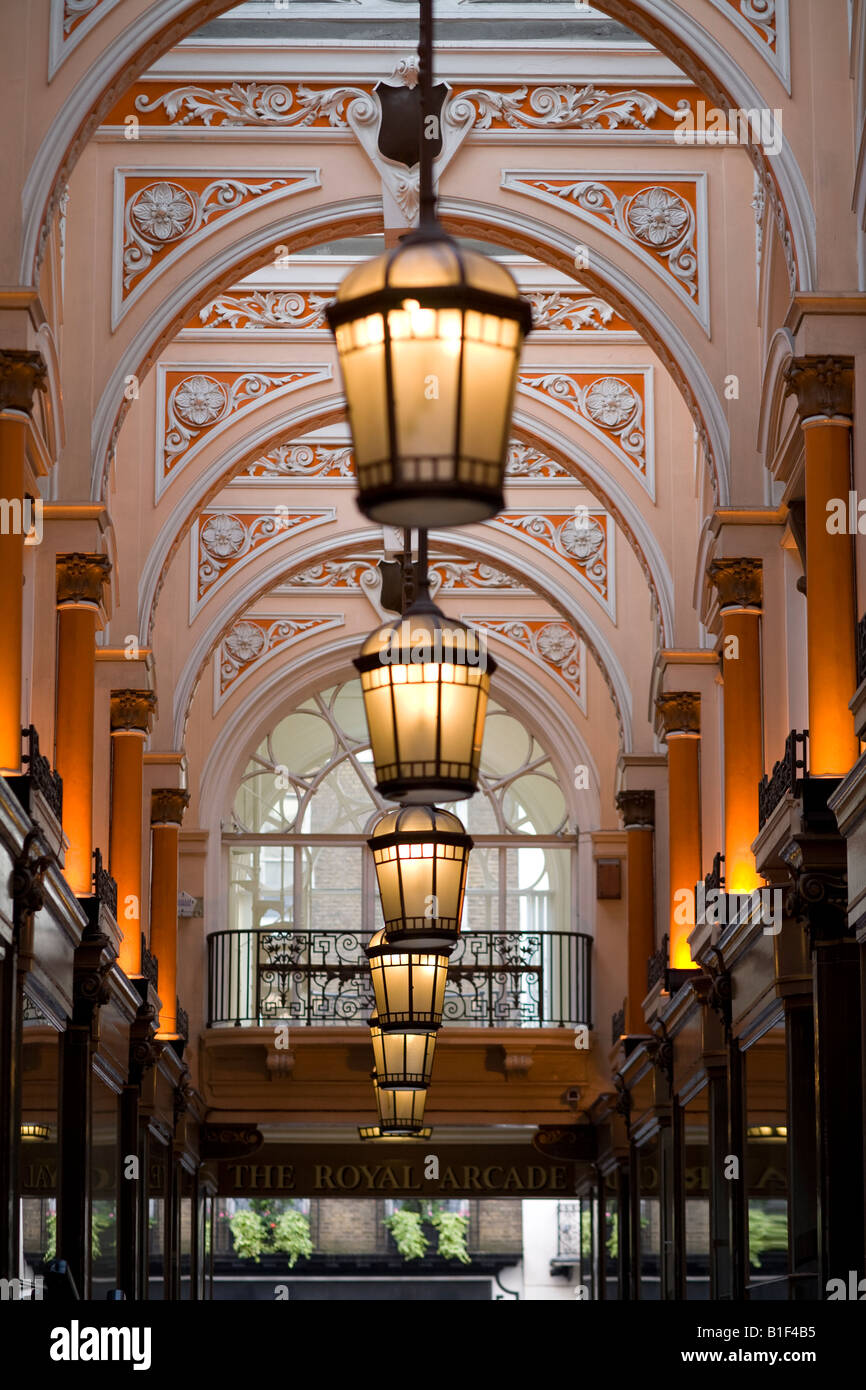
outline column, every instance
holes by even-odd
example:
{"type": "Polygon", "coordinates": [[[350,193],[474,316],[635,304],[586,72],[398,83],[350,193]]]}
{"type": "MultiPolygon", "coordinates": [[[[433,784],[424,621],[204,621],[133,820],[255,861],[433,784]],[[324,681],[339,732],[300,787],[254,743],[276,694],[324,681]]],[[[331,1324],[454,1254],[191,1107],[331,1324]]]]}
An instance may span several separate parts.
{"type": "Polygon", "coordinates": [[[127,689],[111,691],[110,710],[112,753],[110,843],[110,872],[118,884],[118,924],[123,934],[120,952],[120,965],[128,977],[141,974],[142,829],[143,750],[155,704],[155,694],[145,690],[127,689]]]}
{"type": "Polygon", "coordinates": [[[805,449],[806,573],[809,734],[809,770],[812,776],[841,776],[847,773],[859,757],[859,745],[848,706],[857,686],[855,645],[856,621],[853,536],[848,529],[851,509],[856,529],[856,507],[849,509],[851,436],[853,403],[853,358],[804,357],[792,360],[787,373],[788,391],[796,393],[805,449]],[[844,516],[844,530],[837,530],[832,518],[844,516]]]}
{"type": "Polygon", "coordinates": [[[761,884],[751,846],[758,833],[758,787],[763,771],[760,623],[762,599],[762,563],[760,559],[740,558],[713,561],[709,574],[717,589],[722,622],[722,661],[724,692],[725,887],[729,893],[750,893],[761,884]]]}
{"type": "Polygon", "coordinates": [[[0,650],[4,654],[0,669],[0,772],[19,773],[21,765],[23,615],[22,610],[24,539],[31,518],[25,508],[25,463],[28,422],[35,389],[44,389],[46,377],[45,363],[40,353],[23,350],[2,350],[0,354],[0,550],[0,650]]]}
{"type": "Polygon", "coordinates": [[[668,750],[670,906],[670,966],[675,969],[692,969],[691,951],[687,939],[694,925],[694,914],[684,910],[683,891],[693,893],[701,876],[700,719],[700,693],[683,691],[665,693],[657,697],[656,704],[668,750]]]}
{"type": "Polygon", "coordinates": [[[646,994],[647,961],[655,949],[654,876],[654,791],[635,790],[618,792],[616,802],[627,836],[627,987],[625,1029],[626,1035],[638,1035],[647,1031],[640,1006],[646,994]]]}
{"type": "Polygon", "coordinates": [[[151,857],[151,951],[159,961],[159,992],[162,1005],[157,1036],[161,1038],[178,1037],[176,1012],[177,989],[178,857],[179,831],[185,809],[189,801],[189,792],[175,788],[153,790],[151,809],[152,842],[151,857]]]}
{"type": "Polygon", "coordinates": [[[81,896],[91,893],[94,720],[95,677],[94,668],[95,637],[105,584],[111,569],[109,558],[98,554],[71,553],[57,555],[58,648],[55,765],[63,781],[63,828],[69,840],[64,873],[74,893],[81,896]]]}

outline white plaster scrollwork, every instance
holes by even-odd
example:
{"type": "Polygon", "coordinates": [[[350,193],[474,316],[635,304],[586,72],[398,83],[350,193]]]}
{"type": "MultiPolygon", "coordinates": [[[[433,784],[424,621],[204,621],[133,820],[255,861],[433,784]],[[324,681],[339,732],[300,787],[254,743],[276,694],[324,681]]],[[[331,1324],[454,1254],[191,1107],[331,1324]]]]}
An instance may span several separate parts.
{"type": "Polygon", "coordinates": [[[203,430],[226,418],[238,409],[262,397],[272,390],[292,384],[306,374],[298,371],[278,377],[250,371],[240,375],[228,384],[202,373],[194,373],[180,381],[171,391],[167,403],[167,417],[162,449],[163,471],[169,473],[179,457],[189,449],[203,430]]]}
{"type": "Polygon", "coordinates": [[[507,510],[500,513],[495,523],[523,533],[561,557],[573,566],[578,577],[610,613],[614,615],[613,574],[613,530],[602,523],[606,513],[589,511],[582,517],[569,516],[563,517],[538,511],[526,512],[507,510]]]}
{"type": "Polygon", "coordinates": [[[333,297],[309,292],[287,291],[237,291],[217,296],[202,308],[199,314],[200,322],[210,328],[253,329],[273,327],[299,329],[325,329],[325,307],[333,297]]]}
{"type": "Polygon", "coordinates": [[[192,615],[235,567],[253,552],[276,543],[310,527],[333,518],[333,509],[311,509],[291,514],[285,509],[247,513],[216,508],[203,513],[196,528],[196,536],[192,550],[195,578],[192,615]]]}
{"type": "Polygon", "coordinates": [[[646,468],[646,438],[643,425],[643,405],[640,397],[628,383],[616,376],[604,376],[584,386],[569,374],[552,372],[535,374],[521,373],[520,382],[531,389],[544,393],[608,433],[612,434],[629,459],[643,472],[646,468]]]}
{"type": "Polygon", "coordinates": [[[218,709],[240,681],[251,675],[262,662],[311,635],[343,624],[345,615],[337,613],[293,618],[280,615],[247,614],[235,623],[223,639],[218,650],[215,671],[214,710],[218,709]]]}
{"type": "Polygon", "coordinates": [[[506,460],[506,479],[566,478],[570,476],[560,464],[532,446],[517,440],[510,440],[506,460]]]}
{"type": "Polygon", "coordinates": [[[126,201],[124,222],[123,283],[125,290],[149,270],[156,252],[194,233],[206,224],[214,214],[235,210],[248,199],[292,184],[288,179],[274,179],[255,184],[231,178],[221,178],[210,183],[199,193],[188,190],[178,183],[167,179],[155,181],[130,196],[126,201]]]}
{"type": "Polygon", "coordinates": [[[577,295],[559,291],[531,291],[526,294],[532,309],[534,331],[563,329],[572,331],[589,330],[603,331],[611,321],[614,311],[605,301],[591,294],[577,295]]]}
{"type": "Polygon", "coordinates": [[[560,128],[587,131],[615,130],[621,127],[633,130],[646,130],[660,109],[675,120],[678,108],[689,105],[685,100],[679,103],[677,109],[671,108],[649,93],[634,89],[611,93],[589,83],[581,87],[570,84],[529,88],[525,86],[508,93],[484,88],[464,90],[453,99],[456,120],[472,119],[473,130],[485,131],[497,117],[514,130],[560,128]],[[463,106],[473,110],[474,118],[466,116],[463,106]],[[529,110],[523,109],[528,97],[529,110]]]}
{"type": "Polygon", "coordinates": [[[323,561],[307,567],[291,575],[279,589],[280,593],[297,589],[338,589],[351,592],[373,591],[378,585],[377,565],[371,561],[354,559],[345,561],[323,561]]]}
{"type": "Polygon", "coordinates": [[[286,446],[278,446],[249,465],[240,476],[241,478],[266,476],[283,477],[307,477],[324,476],[350,479],[355,476],[352,449],[348,446],[337,447],[314,444],[297,444],[286,446]]]}
{"type": "Polygon", "coordinates": [[[566,685],[585,711],[585,646],[572,626],[560,620],[532,619],[497,619],[479,618],[472,616],[472,623],[492,634],[500,636],[516,646],[524,649],[552,674],[566,685]]]}
{"type": "Polygon", "coordinates": [[[514,578],[486,562],[474,561],[467,562],[447,560],[435,560],[430,563],[431,591],[443,593],[466,590],[502,590],[523,591],[523,586],[514,578]]]}
{"type": "Polygon", "coordinates": [[[348,126],[346,104],[355,101],[370,102],[370,94],[355,85],[319,90],[285,83],[233,82],[229,87],[211,89],[193,85],[183,86],[149,99],[146,93],[140,93],[135,100],[136,109],[143,113],[150,113],[162,108],[171,122],[183,125],[199,120],[208,127],[217,115],[227,117],[220,124],[227,127],[239,127],[249,125],[276,125],[286,127],[308,127],[318,120],[326,117],[331,129],[344,129],[348,126]]]}
{"type": "Polygon", "coordinates": [[[624,236],[663,257],[674,275],[692,297],[698,295],[698,260],[695,247],[695,218],[691,206],[672,189],[659,185],[644,188],[632,195],[620,197],[608,186],[591,180],[587,180],[565,186],[542,182],[541,187],[560,197],[571,199],[582,210],[600,218],[616,228],[624,236]]]}

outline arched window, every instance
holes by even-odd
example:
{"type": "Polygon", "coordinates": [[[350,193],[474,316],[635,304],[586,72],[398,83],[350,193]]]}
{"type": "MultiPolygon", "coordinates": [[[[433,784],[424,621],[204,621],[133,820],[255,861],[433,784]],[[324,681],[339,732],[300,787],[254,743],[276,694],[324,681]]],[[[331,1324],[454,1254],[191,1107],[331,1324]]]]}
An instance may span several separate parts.
{"type": "MultiPolygon", "coordinates": [[[[282,719],[262,740],[242,773],[223,835],[228,886],[228,930],[211,937],[211,1023],[284,1020],[302,1023],[363,1022],[370,1010],[369,981],[362,947],[382,921],[374,870],[365,840],[386,803],[377,795],[359,681],[353,680],[315,694],[282,719]]],[[[575,934],[576,842],[567,832],[567,804],[547,750],[512,714],[492,701],[488,709],[478,794],[453,807],[474,838],[460,941],[452,961],[446,1016],[465,1024],[585,1022],[575,1016],[572,958],[580,946],[575,934]]]]}

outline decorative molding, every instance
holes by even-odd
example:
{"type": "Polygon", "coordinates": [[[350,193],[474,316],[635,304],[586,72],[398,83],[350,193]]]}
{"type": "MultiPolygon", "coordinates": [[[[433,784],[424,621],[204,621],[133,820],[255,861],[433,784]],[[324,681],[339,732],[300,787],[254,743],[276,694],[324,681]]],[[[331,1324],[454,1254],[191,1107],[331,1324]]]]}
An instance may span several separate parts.
{"type": "Polygon", "coordinates": [[[221,641],[216,653],[214,668],[214,714],[234,692],[239,683],[252,674],[263,662],[312,635],[343,625],[346,620],[344,614],[311,615],[295,618],[280,614],[247,613],[236,621],[221,641]]]}
{"type": "Polygon", "coordinates": [[[93,28],[100,21],[118,4],[120,0],[51,0],[48,76],[50,81],[64,61],[93,28]]]}
{"type": "Polygon", "coordinates": [[[588,290],[571,291],[555,290],[528,290],[525,294],[532,308],[533,332],[579,333],[583,335],[589,332],[633,332],[631,325],[624,319],[603,299],[588,290]]]}
{"type": "Polygon", "coordinates": [[[717,9],[728,17],[764,58],[780,79],[790,94],[791,88],[790,63],[790,40],[788,0],[711,0],[717,9]]]}
{"type": "Polygon", "coordinates": [[[191,574],[190,623],[204,605],[235,571],[251,557],[307,530],[334,520],[336,515],[335,508],[317,508],[291,513],[287,507],[255,510],[212,507],[202,511],[193,524],[190,542],[191,574]]]}
{"type": "Polygon", "coordinates": [[[801,423],[812,419],[851,417],[853,413],[854,359],[849,357],[823,357],[814,355],[792,359],[785,372],[786,394],[795,394],[801,423]]]}
{"type": "Polygon", "coordinates": [[[509,443],[506,460],[505,476],[508,482],[531,481],[539,479],[552,479],[575,480],[561,464],[551,458],[544,452],[522,441],[512,439],[509,443]]]}
{"type": "Polygon", "coordinates": [[[664,736],[683,733],[700,734],[700,717],[701,697],[699,692],[679,692],[664,693],[656,697],[656,707],[664,736]]]}
{"type": "Polygon", "coordinates": [[[307,479],[311,477],[348,480],[355,479],[355,469],[351,446],[301,442],[289,445],[277,446],[249,464],[232,480],[232,484],[246,483],[248,479],[271,481],[284,478],[307,479]]]}
{"type": "Polygon", "coordinates": [[[624,829],[652,829],[655,824],[655,793],[651,790],[622,790],[615,795],[616,806],[622,817],[624,829]]]}
{"type": "Polygon", "coordinates": [[[151,805],[150,822],[151,826],[168,825],[182,825],[184,813],[190,801],[190,792],[180,788],[159,788],[151,791],[151,805]]]}
{"type": "Polygon", "coordinates": [[[527,594],[533,592],[530,588],[521,584],[517,579],[483,560],[463,560],[433,557],[428,565],[431,582],[431,594],[435,595],[466,591],[507,591],[514,594],[527,594]]]}
{"type": "Polygon", "coordinates": [[[511,646],[528,652],[558,683],[566,688],[586,714],[586,646],[572,625],[559,618],[488,618],[474,615],[461,615],[463,620],[499,638],[511,646]]]}
{"type": "Polygon", "coordinates": [[[121,732],[140,732],[146,735],[150,729],[152,716],[156,708],[156,696],[152,691],[137,689],[119,689],[110,691],[110,728],[112,733],[121,732]]]}
{"type": "Polygon", "coordinates": [[[650,495],[654,498],[654,463],[652,441],[652,368],[631,368],[599,374],[599,369],[525,368],[518,375],[518,387],[546,404],[551,404],[570,416],[577,416],[586,427],[612,449],[639,479],[650,495]]]}
{"type": "Polygon", "coordinates": [[[720,609],[737,608],[761,609],[762,603],[762,559],[744,557],[715,560],[710,565],[709,576],[717,591],[720,609]]]}
{"type": "MultiPolygon", "coordinates": [[[[701,94],[696,88],[655,83],[643,90],[619,83],[607,83],[600,89],[592,82],[510,85],[504,82],[475,87],[453,82],[443,108],[443,118],[477,136],[505,132],[514,135],[567,131],[585,134],[617,134],[629,139],[645,134],[671,133],[677,129],[677,115],[684,107],[694,111],[701,94]]],[[[351,111],[354,103],[369,103],[378,117],[378,94],[372,81],[330,88],[326,83],[289,80],[281,82],[235,81],[227,85],[214,80],[194,83],[144,78],[133,87],[133,106],[142,129],[173,127],[227,132],[252,127],[260,131],[304,134],[350,131],[359,113],[351,111]]],[[[130,106],[128,93],[103,122],[108,126],[122,126],[130,106]]],[[[409,85],[418,68],[414,56],[399,63],[392,77],[399,77],[409,85]]]]}
{"type": "Polygon", "coordinates": [[[157,435],[156,470],[156,499],[206,439],[230,420],[253,409],[264,399],[329,380],[333,369],[329,362],[299,366],[278,374],[280,367],[240,371],[211,364],[199,367],[159,364],[157,384],[157,419],[160,423],[157,435]]]}
{"type": "Polygon", "coordinates": [[[504,510],[489,525],[504,527],[528,537],[570,565],[577,578],[615,621],[614,528],[607,513],[599,508],[579,507],[571,511],[534,510],[530,511],[504,510]]]}
{"type": "Polygon", "coordinates": [[[74,552],[56,555],[57,607],[86,605],[99,607],[103,599],[103,588],[109,577],[112,567],[109,558],[101,554],[74,552]]]}
{"type": "Polygon", "coordinates": [[[336,590],[348,593],[373,593],[379,586],[378,564],[372,560],[355,558],[344,560],[325,560],[306,566],[291,575],[273,591],[283,593],[296,591],[321,592],[336,590]]]}
{"type": "Polygon", "coordinates": [[[47,391],[47,363],[40,352],[21,349],[1,349],[0,354],[0,411],[15,410],[31,413],[35,390],[47,391]]]}
{"type": "Polygon", "coordinates": [[[321,186],[318,169],[226,169],[215,179],[213,170],[117,168],[115,174],[112,297],[112,329],[116,328],[123,316],[159,274],[207,236],[215,223],[233,220],[252,208],[321,186]]]}
{"type": "Polygon", "coordinates": [[[333,294],[323,294],[305,289],[251,289],[241,285],[212,299],[199,311],[198,318],[187,325],[187,329],[204,330],[259,331],[268,329],[293,330],[319,330],[324,333],[328,332],[324,311],[326,306],[333,298],[333,294]]]}
{"type": "Polygon", "coordinates": [[[501,186],[558,207],[589,224],[601,225],[615,240],[634,253],[669,284],[709,333],[706,195],[706,176],[657,173],[623,178],[621,171],[585,178],[562,170],[553,178],[546,171],[502,170],[501,186]]]}

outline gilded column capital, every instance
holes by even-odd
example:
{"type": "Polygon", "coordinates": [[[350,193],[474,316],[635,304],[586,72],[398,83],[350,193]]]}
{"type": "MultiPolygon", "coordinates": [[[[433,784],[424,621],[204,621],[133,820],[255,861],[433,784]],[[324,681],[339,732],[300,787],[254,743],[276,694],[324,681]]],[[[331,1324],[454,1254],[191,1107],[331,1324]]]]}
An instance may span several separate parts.
{"type": "Polygon", "coordinates": [[[6,349],[0,351],[0,410],[13,409],[30,413],[35,390],[47,390],[47,368],[42,354],[37,351],[6,349]]]}
{"type": "Polygon", "coordinates": [[[178,826],[182,823],[184,812],[189,803],[190,797],[189,791],[178,788],[162,788],[153,790],[151,794],[151,826],[171,824],[178,826]]]}
{"type": "Polygon", "coordinates": [[[786,394],[796,394],[801,422],[814,418],[851,417],[853,410],[854,362],[853,357],[824,357],[815,355],[792,359],[785,372],[786,394]]]}
{"type": "Polygon", "coordinates": [[[757,558],[741,557],[715,560],[711,563],[709,571],[710,578],[718,593],[720,608],[760,608],[762,604],[762,560],[757,558]]]}
{"type": "Polygon", "coordinates": [[[57,596],[57,606],[85,604],[100,605],[103,597],[103,587],[111,572],[111,563],[107,556],[91,553],[72,552],[65,554],[58,554],[56,558],[57,596]]]}
{"type": "Polygon", "coordinates": [[[660,717],[662,730],[665,736],[681,733],[700,734],[700,705],[701,697],[699,692],[690,692],[678,691],[661,694],[656,699],[656,708],[660,717]]]}
{"type": "Polygon", "coordinates": [[[622,817],[625,829],[642,829],[654,827],[654,792],[650,790],[623,790],[616,794],[616,806],[622,817]]]}
{"type": "Polygon", "coordinates": [[[149,733],[151,717],[156,707],[156,697],[153,691],[138,689],[121,689],[110,691],[110,727],[112,733],[131,731],[149,733]]]}

